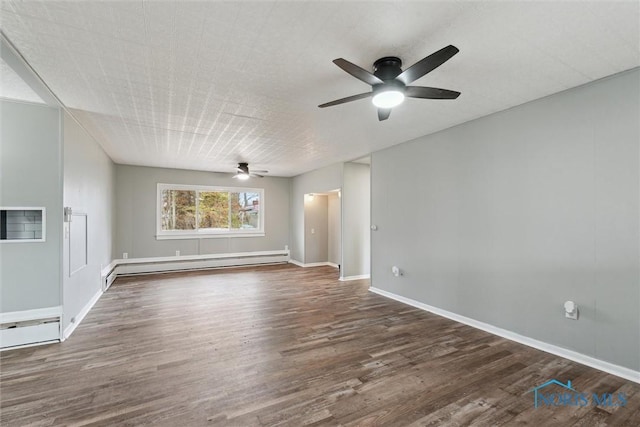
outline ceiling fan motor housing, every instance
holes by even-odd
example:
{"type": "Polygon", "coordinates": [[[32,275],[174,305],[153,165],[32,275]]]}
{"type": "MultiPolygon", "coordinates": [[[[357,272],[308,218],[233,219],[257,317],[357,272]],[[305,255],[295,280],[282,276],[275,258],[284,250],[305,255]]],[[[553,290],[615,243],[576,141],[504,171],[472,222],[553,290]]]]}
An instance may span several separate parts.
{"type": "Polygon", "coordinates": [[[249,174],[248,163],[247,163],[241,162],[243,163],[239,163],[237,169],[238,171],[245,174],[249,174]]]}
{"type": "Polygon", "coordinates": [[[381,58],[375,61],[374,66],[374,75],[385,82],[390,80],[394,80],[396,77],[402,73],[402,61],[398,57],[394,57],[390,56],[381,58]]]}

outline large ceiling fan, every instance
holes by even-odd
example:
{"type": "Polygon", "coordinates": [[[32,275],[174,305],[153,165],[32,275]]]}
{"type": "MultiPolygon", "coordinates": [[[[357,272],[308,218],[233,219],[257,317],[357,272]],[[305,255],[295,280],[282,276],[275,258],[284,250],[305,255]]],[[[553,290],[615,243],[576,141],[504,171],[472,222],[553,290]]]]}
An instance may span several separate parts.
{"type": "Polygon", "coordinates": [[[250,177],[263,178],[265,174],[269,172],[266,170],[258,170],[250,172],[248,163],[244,162],[240,162],[236,168],[236,174],[232,178],[243,180],[249,179],[250,177]]]}
{"type": "Polygon", "coordinates": [[[344,59],[338,58],[333,61],[337,66],[358,79],[372,86],[372,91],[351,96],[319,105],[320,109],[369,97],[373,97],[372,102],[378,109],[378,117],[380,121],[388,119],[392,108],[402,103],[405,97],[429,99],[455,99],[459,96],[460,92],[444,89],[430,87],[408,86],[409,84],[425,75],[441,65],[460,51],[455,46],[450,45],[424,58],[405,70],[401,70],[402,62],[398,57],[383,57],[374,62],[374,72],[371,73],[344,59]]]}

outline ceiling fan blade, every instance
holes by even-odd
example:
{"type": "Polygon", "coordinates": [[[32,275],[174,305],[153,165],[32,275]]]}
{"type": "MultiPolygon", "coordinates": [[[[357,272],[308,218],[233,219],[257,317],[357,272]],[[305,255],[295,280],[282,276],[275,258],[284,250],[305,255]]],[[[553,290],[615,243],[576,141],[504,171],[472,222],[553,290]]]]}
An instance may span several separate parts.
{"type": "Polygon", "coordinates": [[[459,52],[459,49],[452,45],[450,45],[424,58],[402,72],[397,78],[406,85],[407,85],[425,75],[441,65],[459,52]]]}
{"type": "Polygon", "coordinates": [[[319,105],[318,108],[323,108],[341,104],[361,99],[372,96],[372,92],[367,92],[369,93],[364,93],[347,97],[319,105]]]}
{"type": "Polygon", "coordinates": [[[338,58],[333,61],[336,65],[348,73],[360,80],[370,85],[382,84],[384,82],[382,80],[371,73],[352,63],[342,58],[338,58]]]}
{"type": "Polygon", "coordinates": [[[265,176],[263,175],[254,173],[250,173],[249,176],[251,177],[262,178],[265,176]]]}
{"type": "Polygon", "coordinates": [[[460,92],[449,90],[437,88],[428,87],[408,86],[405,90],[405,96],[414,98],[431,99],[456,99],[460,94],[460,92]]]}
{"type": "Polygon", "coordinates": [[[389,109],[378,108],[378,115],[379,121],[383,121],[389,118],[391,111],[390,107],[389,109]]]}
{"type": "Polygon", "coordinates": [[[265,174],[269,172],[268,170],[253,170],[252,168],[251,172],[254,173],[265,174]]]}

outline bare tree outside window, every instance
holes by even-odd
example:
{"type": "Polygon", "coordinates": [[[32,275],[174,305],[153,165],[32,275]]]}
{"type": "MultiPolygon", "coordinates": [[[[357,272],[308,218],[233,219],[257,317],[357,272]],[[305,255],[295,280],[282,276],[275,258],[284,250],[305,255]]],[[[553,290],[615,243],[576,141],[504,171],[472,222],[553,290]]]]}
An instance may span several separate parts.
{"type": "Polygon", "coordinates": [[[231,227],[235,229],[255,229],[259,227],[260,201],[260,196],[258,193],[248,192],[242,192],[238,193],[231,193],[231,227]]]}

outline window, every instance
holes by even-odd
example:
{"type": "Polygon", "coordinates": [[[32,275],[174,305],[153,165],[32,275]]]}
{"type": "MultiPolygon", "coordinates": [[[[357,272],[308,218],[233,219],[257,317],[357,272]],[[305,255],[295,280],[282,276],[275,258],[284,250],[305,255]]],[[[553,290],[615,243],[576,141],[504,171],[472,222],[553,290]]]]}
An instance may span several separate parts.
{"type": "Polygon", "coordinates": [[[231,188],[158,184],[157,239],[235,236],[264,236],[264,190],[252,188],[231,188]]]}

